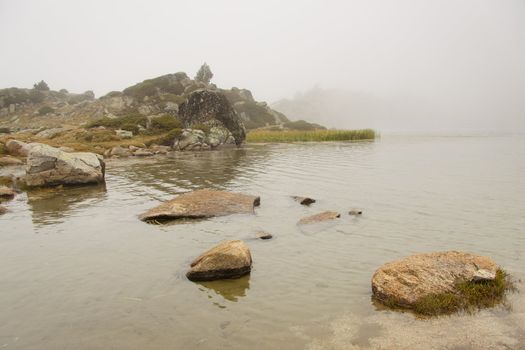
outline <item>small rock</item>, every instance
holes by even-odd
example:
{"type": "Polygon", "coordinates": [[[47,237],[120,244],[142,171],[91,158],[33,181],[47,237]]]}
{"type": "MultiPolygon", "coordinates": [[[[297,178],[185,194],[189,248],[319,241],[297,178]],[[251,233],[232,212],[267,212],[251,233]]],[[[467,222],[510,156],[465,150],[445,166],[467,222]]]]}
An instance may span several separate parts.
{"type": "Polygon", "coordinates": [[[478,270],[474,272],[471,280],[475,282],[489,281],[493,281],[496,277],[496,271],[493,270],[479,269],[478,270]]]}
{"type": "Polygon", "coordinates": [[[252,264],[251,254],[249,249],[241,240],[233,240],[224,242],[212,248],[201,255],[192,262],[190,270],[186,274],[187,278],[192,281],[209,281],[213,280],[238,278],[246,274],[250,273],[252,264]]]}
{"type": "Polygon", "coordinates": [[[349,211],[348,214],[351,215],[362,215],[362,211],[357,209],[353,209],[349,211]]]}
{"type": "Polygon", "coordinates": [[[2,206],[0,206],[0,215],[5,214],[7,211],[7,209],[2,206]]]}
{"type": "Polygon", "coordinates": [[[134,155],[135,156],[140,157],[153,156],[153,153],[147,150],[139,149],[133,153],[134,155]]]}
{"type": "Polygon", "coordinates": [[[258,239],[266,240],[271,239],[273,236],[269,233],[262,231],[261,231],[256,234],[258,239]]]}
{"type": "Polygon", "coordinates": [[[308,206],[311,204],[316,202],[316,200],[308,197],[294,196],[291,197],[294,199],[294,200],[302,205],[304,205],[308,206]]]}
{"type": "Polygon", "coordinates": [[[13,199],[16,194],[16,192],[10,188],[9,188],[5,186],[0,186],[0,198],[7,199],[13,199]]]}
{"type": "Polygon", "coordinates": [[[128,139],[133,137],[133,132],[126,130],[125,130],[117,129],[119,130],[115,130],[115,134],[119,137],[123,139],[128,139]]]}
{"type": "Polygon", "coordinates": [[[316,223],[333,220],[339,218],[340,214],[336,212],[330,211],[327,211],[310,216],[301,219],[298,223],[299,225],[316,223]]]}
{"type": "Polygon", "coordinates": [[[7,156],[5,157],[0,157],[0,166],[5,166],[18,165],[22,165],[23,163],[22,161],[16,158],[12,157],[7,157],[7,156]]]}

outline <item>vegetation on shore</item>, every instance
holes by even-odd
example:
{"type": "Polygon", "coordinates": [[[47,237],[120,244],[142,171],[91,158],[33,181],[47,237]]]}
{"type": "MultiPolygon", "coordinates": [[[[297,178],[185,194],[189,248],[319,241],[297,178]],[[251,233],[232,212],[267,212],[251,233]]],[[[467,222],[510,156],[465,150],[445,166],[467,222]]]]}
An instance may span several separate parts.
{"type": "MultiPolygon", "coordinates": [[[[472,313],[481,309],[493,307],[499,304],[505,304],[507,292],[513,292],[517,290],[509,275],[504,270],[499,269],[494,280],[490,281],[461,281],[456,284],[456,293],[431,294],[419,299],[410,309],[417,315],[428,316],[447,315],[461,311],[472,313]]],[[[381,303],[391,308],[398,309],[404,309],[404,305],[400,305],[394,300],[381,300],[381,303]]]]}
{"type": "Polygon", "coordinates": [[[376,132],[371,129],[364,129],[362,130],[313,130],[309,131],[295,130],[285,130],[281,131],[275,130],[255,130],[248,133],[246,141],[249,143],[264,142],[276,142],[280,143],[295,142],[305,142],[314,141],[318,142],[327,141],[347,141],[368,140],[372,140],[376,138],[376,132]]]}

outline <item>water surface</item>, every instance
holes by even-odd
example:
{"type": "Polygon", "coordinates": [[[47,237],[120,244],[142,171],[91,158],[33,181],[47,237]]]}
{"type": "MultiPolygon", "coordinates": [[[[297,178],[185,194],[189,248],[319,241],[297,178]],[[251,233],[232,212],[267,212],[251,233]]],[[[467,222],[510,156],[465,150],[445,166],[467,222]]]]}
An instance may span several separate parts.
{"type": "Polygon", "coordinates": [[[7,204],[10,212],[0,218],[0,348],[13,349],[303,349],[352,349],[447,348],[451,349],[504,348],[525,348],[525,303],[523,294],[511,295],[512,311],[498,308],[475,314],[422,320],[409,315],[375,308],[370,299],[370,278],[380,264],[412,253],[454,249],[489,255],[520,279],[525,265],[525,138],[517,137],[388,137],[374,142],[248,145],[241,149],[179,154],[171,158],[111,160],[107,164],[107,186],[32,191],[7,204]],[[261,196],[261,205],[254,215],[235,215],[186,224],[150,225],[137,220],[138,214],[180,193],[204,187],[240,191],[261,196]],[[254,262],[252,274],[239,280],[199,283],[189,282],[184,275],[192,259],[220,241],[241,238],[250,246],[254,262]],[[304,228],[295,225],[301,217],[325,210],[341,211],[341,219],[329,224],[304,228]],[[318,199],[311,207],[301,207],[289,195],[307,195],[318,199]],[[254,238],[258,230],[270,231],[275,239],[264,241],[254,238]],[[360,218],[345,214],[353,207],[364,210],[360,218]]]}

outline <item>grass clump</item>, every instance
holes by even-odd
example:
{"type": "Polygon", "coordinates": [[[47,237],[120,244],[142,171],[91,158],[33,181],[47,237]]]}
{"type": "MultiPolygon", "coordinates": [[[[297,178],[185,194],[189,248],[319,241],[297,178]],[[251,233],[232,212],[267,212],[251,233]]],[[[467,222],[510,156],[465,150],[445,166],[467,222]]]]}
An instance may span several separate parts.
{"type": "Polygon", "coordinates": [[[136,133],[139,125],[145,126],[147,123],[147,118],[139,114],[132,114],[128,115],[115,118],[104,117],[100,119],[94,121],[90,123],[85,127],[90,128],[99,127],[102,126],[107,128],[127,130],[136,133]]]}
{"type": "Polygon", "coordinates": [[[182,129],[180,128],[175,128],[164,134],[156,138],[149,140],[146,144],[148,147],[153,144],[165,146],[171,146],[173,145],[176,138],[179,138],[182,133],[182,129]]]}
{"type": "Polygon", "coordinates": [[[152,118],[150,128],[154,131],[165,131],[175,129],[180,129],[181,127],[181,123],[178,119],[173,116],[169,115],[164,115],[156,118],[152,118]]]}
{"type": "Polygon", "coordinates": [[[252,131],[247,134],[247,142],[276,142],[280,143],[293,142],[307,142],[338,141],[374,140],[376,136],[375,130],[369,129],[365,129],[363,130],[315,130],[309,131],[291,130],[285,131],[263,130],[256,130],[252,131]]]}
{"type": "Polygon", "coordinates": [[[506,272],[499,269],[494,280],[477,282],[471,281],[462,281],[457,283],[456,288],[456,293],[433,294],[422,298],[414,305],[414,311],[419,314],[431,316],[445,314],[449,314],[460,311],[473,312],[480,309],[492,307],[505,301],[505,292],[517,290],[506,272]]]}
{"type": "Polygon", "coordinates": [[[191,129],[201,130],[202,131],[206,134],[208,134],[210,131],[210,127],[208,125],[200,123],[201,124],[196,124],[192,126],[191,125],[191,129]]]}

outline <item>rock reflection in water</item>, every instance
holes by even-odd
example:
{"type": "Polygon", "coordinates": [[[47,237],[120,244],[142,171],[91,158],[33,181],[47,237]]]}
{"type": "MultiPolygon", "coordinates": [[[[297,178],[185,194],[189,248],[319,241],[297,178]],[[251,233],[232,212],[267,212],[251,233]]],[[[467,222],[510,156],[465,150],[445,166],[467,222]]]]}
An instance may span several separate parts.
{"type": "Polygon", "coordinates": [[[27,192],[28,202],[32,212],[32,220],[35,225],[43,225],[62,222],[70,215],[72,211],[86,208],[102,200],[106,197],[106,185],[89,185],[91,186],[67,187],[41,188],[33,189],[27,192]]]}
{"type": "Polygon", "coordinates": [[[199,282],[196,283],[201,291],[208,293],[209,297],[213,299],[213,294],[210,294],[210,292],[214,292],[214,294],[222,296],[226,300],[234,302],[237,302],[240,297],[246,297],[247,291],[250,287],[250,276],[248,275],[243,276],[243,277],[236,279],[199,282]]]}

